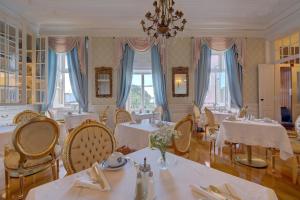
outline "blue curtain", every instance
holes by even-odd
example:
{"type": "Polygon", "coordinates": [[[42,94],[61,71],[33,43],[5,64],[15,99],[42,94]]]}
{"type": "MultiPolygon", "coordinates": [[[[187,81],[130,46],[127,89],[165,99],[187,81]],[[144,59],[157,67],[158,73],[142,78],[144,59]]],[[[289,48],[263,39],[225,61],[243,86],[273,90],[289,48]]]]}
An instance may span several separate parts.
{"type": "Polygon", "coordinates": [[[78,56],[78,51],[76,47],[69,52],[67,54],[68,67],[70,79],[71,86],[73,94],[76,100],[79,104],[81,111],[81,109],[86,112],[88,111],[88,84],[87,69],[85,74],[81,72],[78,56]]]}
{"type": "Polygon", "coordinates": [[[48,51],[48,92],[48,96],[47,103],[42,106],[42,111],[46,111],[51,107],[53,106],[53,102],[54,100],[56,83],[57,71],[57,57],[56,52],[49,48],[48,51]]]}
{"type": "Polygon", "coordinates": [[[151,55],[152,71],[152,75],[154,91],[155,100],[157,105],[162,106],[163,110],[162,120],[166,121],[170,121],[170,114],[169,112],[167,100],[166,85],[165,75],[164,75],[160,60],[160,57],[159,53],[158,48],[155,44],[151,49],[151,55]]]}
{"type": "Polygon", "coordinates": [[[225,52],[226,70],[228,79],[230,95],[231,99],[231,106],[241,108],[243,104],[242,89],[242,66],[238,63],[236,50],[235,49],[235,44],[233,47],[229,49],[225,52]]]}
{"type": "Polygon", "coordinates": [[[204,103],[205,98],[209,87],[209,82],[211,70],[211,50],[206,44],[202,44],[204,45],[201,45],[200,58],[197,65],[195,73],[195,87],[194,85],[195,91],[195,104],[201,109],[204,103]]]}
{"type": "Polygon", "coordinates": [[[130,91],[132,79],[133,69],[134,54],[134,50],[132,50],[126,43],[123,53],[123,57],[121,63],[121,67],[119,77],[119,83],[120,81],[116,104],[118,108],[125,108],[126,102],[130,91]]]}

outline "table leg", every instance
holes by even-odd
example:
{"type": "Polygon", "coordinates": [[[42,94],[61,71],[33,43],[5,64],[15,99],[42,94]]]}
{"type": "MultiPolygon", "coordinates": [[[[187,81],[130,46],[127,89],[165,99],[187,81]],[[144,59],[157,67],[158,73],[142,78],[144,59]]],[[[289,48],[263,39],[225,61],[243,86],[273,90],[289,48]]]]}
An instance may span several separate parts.
{"type": "Polygon", "coordinates": [[[267,164],[265,160],[257,158],[253,158],[252,155],[252,147],[248,145],[247,146],[247,157],[243,157],[237,156],[236,158],[236,162],[237,162],[241,164],[256,168],[266,168],[267,166],[267,164]]]}

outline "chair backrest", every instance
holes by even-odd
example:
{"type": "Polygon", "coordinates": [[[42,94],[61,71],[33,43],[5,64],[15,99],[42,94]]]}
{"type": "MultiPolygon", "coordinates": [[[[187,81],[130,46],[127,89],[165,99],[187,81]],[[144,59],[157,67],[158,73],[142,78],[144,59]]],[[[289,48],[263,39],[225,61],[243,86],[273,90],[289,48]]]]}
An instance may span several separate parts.
{"type": "Polygon", "coordinates": [[[15,124],[23,123],[29,121],[29,120],[38,116],[40,116],[40,114],[34,111],[30,110],[25,110],[19,113],[14,117],[13,122],[15,124]]]}
{"type": "Polygon", "coordinates": [[[162,118],[163,113],[163,109],[162,106],[157,106],[154,110],[153,112],[155,113],[159,113],[159,115],[157,119],[157,120],[161,120],[162,118]]]}
{"type": "Polygon", "coordinates": [[[204,111],[205,111],[206,120],[206,124],[209,126],[214,126],[216,125],[215,120],[215,118],[211,110],[206,107],[205,107],[204,111]]]}
{"type": "Polygon", "coordinates": [[[108,115],[107,112],[109,108],[109,106],[106,106],[106,107],[102,113],[101,113],[99,117],[99,121],[105,125],[108,119],[108,115]]]}
{"type": "Polygon", "coordinates": [[[109,129],[104,125],[98,122],[91,120],[87,120],[79,126],[72,130],[67,137],[64,144],[63,152],[62,156],[63,162],[68,174],[72,174],[88,168],[92,166],[96,162],[100,162],[107,158],[114,152],[115,148],[115,141],[114,137],[109,129]]]}
{"type": "Polygon", "coordinates": [[[239,116],[237,117],[242,118],[246,117],[248,109],[248,106],[243,107],[240,111],[239,114],[239,116]]]}
{"type": "Polygon", "coordinates": [[[49,110],[48,109],[45,113],[45,116],[49,118],[54,119],[54,115],[53,111],[49,110]]]}
{"type": "Polygon", "coordinates": [[[21,159],[20,163],[28,158],[33,159],[38,159],[50,155],[54,156],[54,148],[58,141],[59,135],[59,127],[57,123],[53,120],[44,116],[38,116],[22,124],[19,124],[15,130],[13,136],[13,144],[16,150],[20,153],[21,159]]]}
{"type": "Polygon", "coordinates": [[[200,111],[199,107],[195,104],[193,104],[193,110],[194,118],[196,119],[200,119],[201,112],[200,111]]]}
{"type": "Polygon", "coordinates": [[[173,139],[173,144],[176,153],[180,153],[182,154],[188,152],[189,150],[191,140],[193,125],[193,119],[192,115],[188,115],[185,117],[177,122],[174,129],[180,134],[180,136],[176,138],[175,136],[173,139]]]}
{"type": "Polygon", "coordinates": [[[124,122],[128,122],[132,121],[132,119],[131,115],[128,111],[121,109],[117,109],[115,113],[115,124],[124,123],[124,122]]]}

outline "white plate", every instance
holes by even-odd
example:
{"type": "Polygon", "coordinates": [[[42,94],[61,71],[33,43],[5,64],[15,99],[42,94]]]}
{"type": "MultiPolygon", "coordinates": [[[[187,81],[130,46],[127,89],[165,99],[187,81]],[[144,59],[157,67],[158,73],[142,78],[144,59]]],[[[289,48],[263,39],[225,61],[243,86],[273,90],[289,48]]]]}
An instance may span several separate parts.
{"type": "Polygon", "coordinates": [[[127,159],[123,158],[122,157],[122,162],[119,166],[113,167],[109,166],[109,165],[105,159],[104,161],[100,163],[100,167],[105,170],[114,171],[120,170],[122,168],[126,165],[127,161],[127,159]]]}

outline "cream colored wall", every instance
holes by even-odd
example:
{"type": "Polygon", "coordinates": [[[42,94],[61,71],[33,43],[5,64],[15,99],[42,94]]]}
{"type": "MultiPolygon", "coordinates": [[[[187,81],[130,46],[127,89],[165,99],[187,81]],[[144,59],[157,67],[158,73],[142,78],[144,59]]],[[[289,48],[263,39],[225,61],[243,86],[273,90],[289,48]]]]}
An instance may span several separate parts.
{"type": "MultiPolygon", "coordinates": [[[[194,68],[192,65],[192,42],[191,38],[177,38],[168,40],[166,45],[167,51],[167,90],[168,100],[172,121],[176,121],[185,115],[192,112],[192,104],[194,97],[194,68]],[[189,97],[172,97],[172,68],[177,66],[184,66],[189,67],[189,97]]],[[[113,113],[115,109],[117,86],[117,68],[115,60],[115,41],[113,38],[95,37],[91,37],[90,44],[89,86],[89,110],[99,112],[105,109],[106,105],[110,105],[109,118],[109,125],[113,128],[113,113]],[[113,98],[95,98],[95,72],[94,68],[100,66],[113,67],[113,98]]],[[[251,38],[246,40],[246,51],[244,71],[244,82],[243,86],[244,96],[244,104],[248,105],[251,113],[257,115],[258,111],[258,93],[257,68],[258,64],[265,63],[265,39],[251,38]]]]}
{"type": "Polygon", "coordinates": [[[264,64],[265,62],[265,52],[266,54],[265,47],[265,39],[257,38],[247,38],[246,41],[246,49],[245,64],[243,74],[243,91],[244,105],[248,105],[249,109],[249,112],[257,116],[258,116],[258,64],[264,64]]]}

